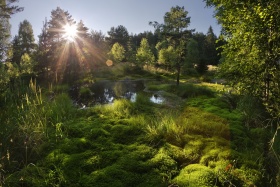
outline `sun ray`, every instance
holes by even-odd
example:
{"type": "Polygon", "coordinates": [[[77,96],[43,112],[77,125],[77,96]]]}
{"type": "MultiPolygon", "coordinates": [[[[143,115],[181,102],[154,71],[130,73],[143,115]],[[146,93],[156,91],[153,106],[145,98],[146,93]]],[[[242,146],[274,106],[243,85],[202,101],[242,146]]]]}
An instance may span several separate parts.
{"type": "Polygon", "coordinates": [[[64,32],[65,32],[63,36],[64,38],[71,42],[74,41],[77,36],[77,26],[74,24],[71,25],[67,24],[63,27],[64,32]]]}

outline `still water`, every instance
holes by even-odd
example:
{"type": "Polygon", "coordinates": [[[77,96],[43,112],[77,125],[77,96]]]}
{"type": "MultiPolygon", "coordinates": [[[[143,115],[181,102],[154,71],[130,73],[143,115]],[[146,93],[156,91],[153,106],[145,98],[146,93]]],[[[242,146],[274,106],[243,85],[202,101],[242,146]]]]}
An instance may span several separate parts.
{"type": "MultiPolygon", "coordinates": [[[[116,99],[120,99],[122,98],[130,100],[131,102],[135,102],[137,98],[137,94],[141,93],[139,92],[144,92],[145,87],[145,83],[144,80],[124,80],[120,81],[102,81],[94,83],[90,85],[86,85],[83,87],[86,87],[88,93],[85,98],[85,95],[81,94],[80,90],[81,88],[77,86],[72,87],[69,92],[71,97],[75,102],[80,104],[84,106],[86,106],[98,104],[108,104],[112,103],[116,99]]],[[[161,104],[164,102],[164,98],[160,95],[156,93],[150,92],[145,93],[148,94],[150,98],[150,101],[154,103],[161,104]]]]}

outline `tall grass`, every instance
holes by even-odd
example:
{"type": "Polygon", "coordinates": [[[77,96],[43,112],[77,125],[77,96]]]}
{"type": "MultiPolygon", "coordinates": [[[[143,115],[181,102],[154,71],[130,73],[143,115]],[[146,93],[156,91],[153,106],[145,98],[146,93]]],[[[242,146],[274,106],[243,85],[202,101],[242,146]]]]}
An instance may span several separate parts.
{"type": "Polygon", "coordinates": [[[52,101],[47,100],[43,95],[40,87],[36,85],[36,81],[31,80],[28,86],[23,83],[18,83],[18,86],[13,85],[6,93],[2,110],[0,116],[1,123],[0,126],[1,130],[0,143],[0,177],[0,187],[5,181],[5,177],[9,175],[9,173],[13,173],[27,167],[32,163],[34,163],[40,158],[41,152],[40,146],[44,143],[52,141],[50,135],[49,131],[54,131],[61,136],[62,126],[63,122],[72,118],[75,116],[75,110],[72,105],[72,103],[68,96],[63,94],[58,96],[52,101]]]}
{"type": "Polygon", "coordinates": [[[192,107],[187,107],[182,113],[170,112],[166,112],[158,115],[154,119],[150,121],[146,128],[147,135],[148,139],[152,142],[158,143],[164,140],[172,143],[179,146],[184,145],[185,141],[185,134],[198,134],[207,137],[216,137],[214,136],[222,137],[226,139],[230,139],[230,133],[229,126],[226,120],[222,118],[217,116],[200,110],[192,107]]]}

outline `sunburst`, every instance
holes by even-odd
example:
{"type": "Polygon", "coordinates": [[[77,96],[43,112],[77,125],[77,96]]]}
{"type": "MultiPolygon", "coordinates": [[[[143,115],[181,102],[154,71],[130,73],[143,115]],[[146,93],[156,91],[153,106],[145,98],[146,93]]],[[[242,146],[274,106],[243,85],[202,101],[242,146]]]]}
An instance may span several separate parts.
{"type": "Polygon", "coordinates": [[[67,24],[63,27],[64,32],[65,32],[63,36],[65,39],[71,42],[74,41],[77,36],[77,26],[74,24],[71,25],[67,24]]]}

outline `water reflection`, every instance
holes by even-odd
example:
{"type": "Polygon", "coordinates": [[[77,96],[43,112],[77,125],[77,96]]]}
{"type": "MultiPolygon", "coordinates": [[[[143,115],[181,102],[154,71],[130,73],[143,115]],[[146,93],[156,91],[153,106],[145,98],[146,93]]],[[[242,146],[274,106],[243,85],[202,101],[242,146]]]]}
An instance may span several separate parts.
{"type": "Polygon", "coordinates": [[[161,96],[157,94],[153,94],[151,98],[150,99],[151,102],[158,104],[162,104],[164,102],[164,98],[161,96]]]}
{"type": "MultiPolygon", "coordinates": [[[[137,94],[137,93],[141,92],[145,89],[144,82],[143,80],[125,80],[121,81],[103,81],[97,82],[91,85],[86,86],[89,90],[90,94],[86,95],[86,97],[82,94],[79,92],[80,88],[70,90],[70,94],[73,100],[80,104],[87,103],[84,105],[88,106],[98,104],[106,104],[113,103],[114,100],[122,98],[130,100],[132,102],[136,102],[137,94]]],[[[151,93],[150,101],[154,103],[161,104],[164,102],[164,98],[161,96],[157,94],[153,94],[151,93]]]]}

